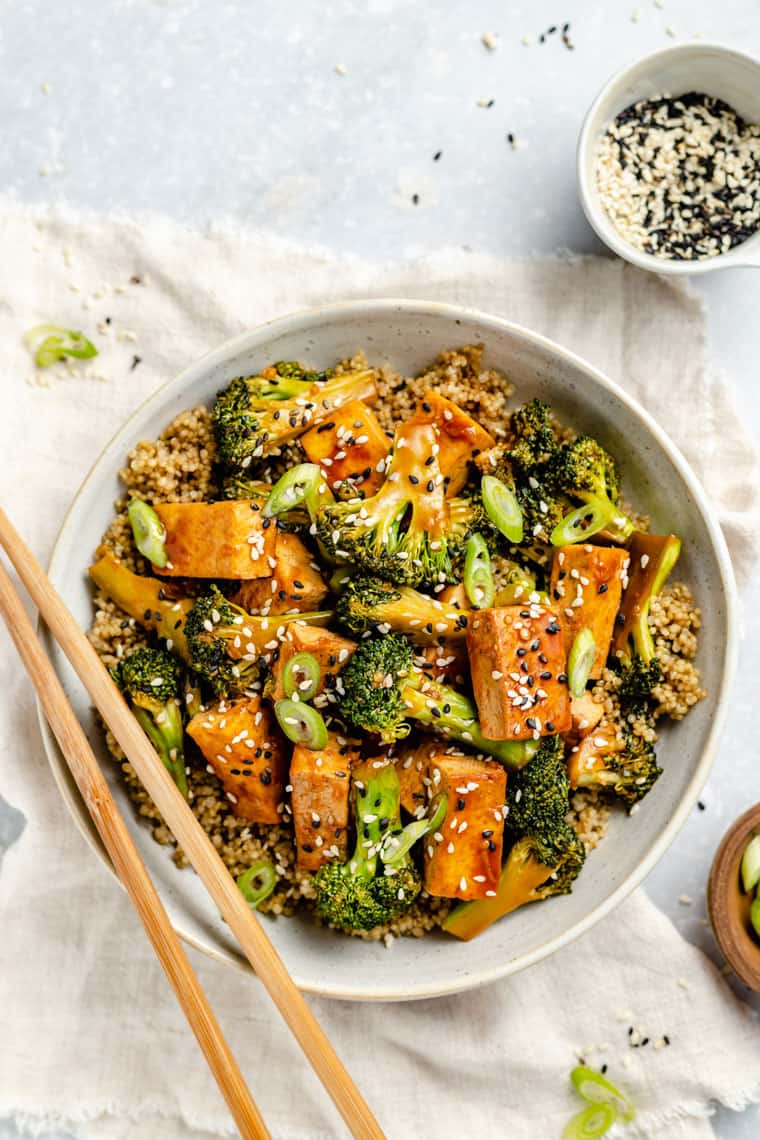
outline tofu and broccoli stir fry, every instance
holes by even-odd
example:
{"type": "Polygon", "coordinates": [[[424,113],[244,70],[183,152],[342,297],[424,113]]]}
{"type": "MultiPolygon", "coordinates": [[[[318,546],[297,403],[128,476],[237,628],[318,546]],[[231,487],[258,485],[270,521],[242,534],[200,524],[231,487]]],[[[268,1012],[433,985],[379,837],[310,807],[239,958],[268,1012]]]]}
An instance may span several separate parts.
{"type": "MultiPolygon", "coordinates": [[[[253,907],[279,915],[307,909],[320,924],[371,939],[441,930],[467,941],[519,906],[570,891],[615,806],[632,813],[660,776],[655,747],[659,717],[681,718],[703,695],[695,665],[699,614],[686,587],[669,581],[682,546],[676,534],[653,534],[621,497],[615,461],[598,441],[557,422],[549,406],[537,399],[519,404],[506,377],[483,367],[480,346],[444,352],[423,375],[406,380],[358,357],[321,373],[284,361],[232,381],[207,408],[184,412],[155,441],[138,445],[122,473],[127,492],[89,570],[96,592],[92,639],[137,718],[253,907]]],[[[114,740],[107,738],[132,796],[160,842],[174,842],[114,740]]]]}

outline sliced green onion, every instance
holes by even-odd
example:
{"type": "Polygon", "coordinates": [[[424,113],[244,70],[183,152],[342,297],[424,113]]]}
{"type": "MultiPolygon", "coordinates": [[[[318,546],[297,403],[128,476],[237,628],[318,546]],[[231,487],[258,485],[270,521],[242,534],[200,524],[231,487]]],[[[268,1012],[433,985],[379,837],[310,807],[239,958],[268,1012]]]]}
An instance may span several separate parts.
{"type": "Polygon", "coordinates": [[[275,715],[284,734],[291,742],[302,745],[312,750],[319,750],[325,747],[328,737],[326,725],[320,713],[312,707],[300,701],[287,698],[275,703],[275,715]]]}
{"type": "Polygon", "coordinates": [[[481,492],[484,506],[492,523],[510,542],[519,543],[523,538],[523,517],[521,508],[515,495],[504,482],[494,476],[486,475],[481,480],[481,492]]]}
{"type": "Polygon", "coordinates": [[[168,559],[165,548],[166,530],[158,515],[154,509],[142,500],[134,499],[128,505],[127,512],[137,550],[154,565],[160,569],[166,566],[168,559]]]}
{"type": "Polygon", "coordinates": [[[748,893],[754,890],[760,882],[760,835],[755,835],[745,849],[741,863],[741,874],[744,890],[748,893]]]}
{"type": "Polygon", "coordinates": [[[466,594],[473,607],[481,609],[492,607],[495,594],[495,586],[490,556],[486,543],[482,536],[476,533],[470,536],[466,544],[463,582],[466,594]]]}
{"type": "Polygon", "coordinates": [[[760,897],[756,897],[753,901],[750,908],[750,923],[756,935],[760,938],[760,897]]]}
{"type": "Polygon", "coordinates": [[[402,831],[395,835],[390,835],[380,851],[381,860],[386,864],[391,864],[403,858],[412,847],[416,843],[427,834],[439,830],[445,819],[447,812],[447,798],[442,792],[432,799],[430,806],[430,813],[422,819],[414,821],[406,826],[402,831]]]}
{"type": "Polygon", "coordinates": [[[593,1140],[604,1135],[616,1121],[618,1115],[616,1107],[611,1103],[596,1103],[588,1106],[570,1120],[563,1131],[562,1136],[563,1140],[593,1140]]]}
{"type": "Polygon", "coordinates": [[[578,632],[573,642],[568,659],[568,685],[572,696],[578,698],[583,695],[593,666],[596,653],[596,645],[594,635],[590,629],[584,628],[578,632]]]}
{"type": "Polygon", "coordinates": [[[334,497],[328,488],[321,468],[317,464],[305,463],[289,469],[274,485],[265,504],[263,512],[266,517],[272,517],[291,510],[301,505],[305,505],[313,522],[321,506],[334,501],[334,497]]]}
{"type": "Polygon", "coordinates": [[[593,535],[604,529],[611,521],[609,511],[602,506],[589,504],[580,507],[565,516],[554,528],[550,537],[551,545],[558,546],[568,545],[586,540],[593,535]]]}
{"type": "Polygon", "coordinates": [[[295,697],[303,701],[307,701],[317,694],[321,677],[321,669],[315,656],[307,652],[299,652],[292,656],[283,667],[282,676],[282,684],[287,697],[295,697]]]}
{"type": "Polygon", "coordinates": [[[60,326],[43,324],[33,327],[24,334],[24,343],[34,355],[36,367],[44,368],[68,358],[87,359],[97,356],[97,350],[90,340],[78,331],[64,328],[60,326]]]}
{"type": "Polygon", "coordinates": [[[632,1120],[635,1115],[634,1107],[629,1098],[601,1074],[585,1065],[581,1065],[572,1070],[570,1076],[571,1082],[581,1097],[592,1104],[611,1103],[615,1105],[626,1121],[632,1120]]]}
{"type": "Polygon", "coordinates": [[[273,893],[277,883],[277,877],[274,866],[268,860],[259,860],[238,876],[236,882],[246,901],[252,910],[256,910],[261,903],[273,893]]]}

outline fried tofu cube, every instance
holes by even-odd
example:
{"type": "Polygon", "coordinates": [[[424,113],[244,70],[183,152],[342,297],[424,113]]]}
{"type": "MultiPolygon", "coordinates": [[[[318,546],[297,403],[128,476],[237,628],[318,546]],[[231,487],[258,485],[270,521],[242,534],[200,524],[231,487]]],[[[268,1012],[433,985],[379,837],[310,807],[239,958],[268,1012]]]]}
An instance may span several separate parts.
{"type": "Polygon", "coordinates": [[[481,425],[453,402],[433,391],[426,391],[414,414],[412,422],[434,423],[438,429],[440,450],[438,454],[440,469],[446,482],[446,493],[448,497],[457,495],[465,484],[468,476],[469,464],[483,451],[495,446],[495,440],[481,425]]]}
{"type": "Polygon", "coordinates": [[[568,654],[578,631],[589,628],[594,635],[596,650],[590,678],[598,680],[604,670],[609,652],[616,616],[620,605],[624,576],[630,558],[627,551],[617,547],[596,546],[582,543],[562,547],[555,553],[550,582],[550,596],[558,611],[558,619],[562,627],[568,654]]]}
{"type": "Polygon", "coordinates": [[[158,503],[153,505],[166,531],[165,545],[168,561],[164,568],[153,568],[163,576],[222,579],[253,579],[267,577],[272,573],[269,559],[274,555],[276,528],[264,528],[260,509],[249,501],[223,501],[214,503],[158,503]]]}
{"type": "Polygon", "coordinates": [[[395,762],[400,784],[400,801],[403,808],[410,814],[415,815],[420,807],[424,809],[430,797],[429,793],[430,781],[428,770],[431,757],[443,749],[440,739],[423,738],[419,743],[413,746],[402,747],[395,762]]]}
{"type": "Polygon", "coordinates": [[[553,610],[535,603],[479,611],[470,621],[467,633],[467,643],[474,696],[477,704],[481,729],[486,737],[495,740],[523,740],[568,731],[571,726],[570,698],[567,683],[565,645],[560,622],[553,610]]]}
{"type": "Polygon", "coordinates": [[[345,862],[348,851],[348,831],[350,811],[351,771],[359,756],[358,745],[343,741],[331,733],[324,749],[311,750],[299,744],[294,749],[291,760],[289,781],[292,786],[291,803],[295,833],[298,866],[315,872],[324,862],[335,860],[345,862]]]}
{"type": "Polygon", "coordinates": [[[590,692],[586,692],[579,698],[571,697],[571,713],[572,723],[568,739],[575,741],[581,740],[592,732],[600,722],[604,714],[604,706],[598,702],[594,700],[590,692]]]}
{"type": "Polygon", "coordinates": [[[465,642],[461,640],[442,639],[439,644],[417,649],[416,657],[427,675],[431,677],[436,684],[462,685],[469,671],[468,655],[465,642]]]}
{"type": "Polygon", "coordinates": [[[274,569],[270,569],[271,577],[242,582],[232,600],[249,613],[278,615],[284,613],[317,611],[330,590],[316,568],[312,554],[297,535],[284,531],[276,531],[274,551],[274,569]]]}
{"type": "Polygon", "coordinates": [[[337,677],[356,649],[356,643],[329,630],[296,621],[288,625],[285,636],[279,648],[277,658],[272,667],[272,675],[265,694],[274,702],[286,696],[282,681],[282,672],[287,661],[297,653],[306,652],[315,657],[320,669],[320,679],[314,704],[318,707],[323,706],[335,688],[337,677]],[[320,701],[318,697],[326,691],[325,698],[320,701]]]}
{"type": "Polygon", "coordinates": [[[433,896],[466,900],[485,898],[497,889],[501,870],[504,822],[503,810],[506,787],[506,771],[499,763],[473,756],[444,751],[440,750],[430,757],[428,769],[431,777],[433,794],[444,793],[447,803],[447,814],[439,832],[425,837],[423,851],[424,870],[423,879],[425,889],[433,896]]]}
{"type": "Polygon", "coordinates": [[[273,824],[281,822],[288,763],[288,748],[271,712],[258,696],[230,700],[222,700],[195,715],[187,725],[187,733],[197,744],[210,767],[220,780],[234,815],[250,822],[273,824]]]}
{"type": "Polygon", "coordinates": [[[347,493],[347,498],[360,494],[365,498],[372,495],[379,489],[384,477],[384,470],[377,471],[379,464],[389,453],[391,444],[374,413],[366,404],[359,400],[353,400],[332,411],[328,420],[313,428],[300,437],[300,443],[310,461],[321,466],[326,481],[332,490],[347,493]]]}

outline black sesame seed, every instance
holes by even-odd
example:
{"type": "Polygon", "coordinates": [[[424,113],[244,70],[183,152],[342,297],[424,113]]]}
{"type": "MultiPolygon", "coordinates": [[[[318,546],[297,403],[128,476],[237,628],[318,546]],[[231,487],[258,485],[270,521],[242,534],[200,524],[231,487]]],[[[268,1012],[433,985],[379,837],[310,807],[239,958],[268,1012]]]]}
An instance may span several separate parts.
{"type": "Polygon", "coordinates": [[[466,806],[466,800],[459,798],[456,803],[456,810],[460,811],[464,810],[466,806]]]}
{"type": "Polygon", "coordinates": [[[598,593],[603,594],[607,592],[608,588],[608,583],[601,583],[598,588],[598,593]]]}

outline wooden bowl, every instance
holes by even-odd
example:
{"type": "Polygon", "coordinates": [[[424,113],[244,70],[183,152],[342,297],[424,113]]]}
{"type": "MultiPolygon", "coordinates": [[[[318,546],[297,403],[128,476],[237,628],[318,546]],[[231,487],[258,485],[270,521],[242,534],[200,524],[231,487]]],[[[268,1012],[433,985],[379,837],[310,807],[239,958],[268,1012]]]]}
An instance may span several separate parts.
{"type": "Polygon", "coordinates": [[[727,831],[715,855],[709,877],[707,891],[708,914],[716,940],[727,963],[742,981],[755,992],[760,992],[760,942],[752,933],[749,918],[749,911],[753,895],[743,892],[740,876],[740,865],[745,848],[754,835],[760,834],[760,804],[756,804],[742,815],[727,831]]]}

